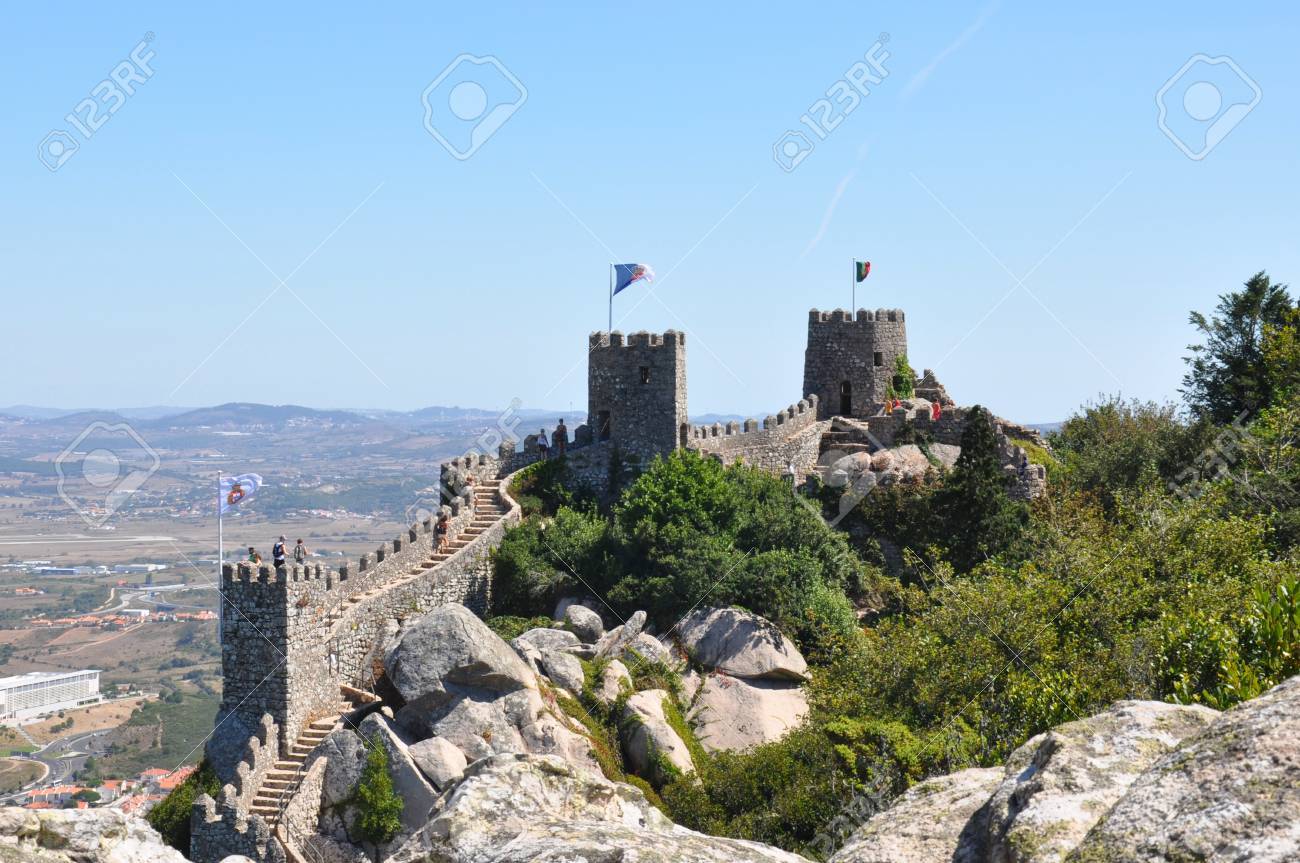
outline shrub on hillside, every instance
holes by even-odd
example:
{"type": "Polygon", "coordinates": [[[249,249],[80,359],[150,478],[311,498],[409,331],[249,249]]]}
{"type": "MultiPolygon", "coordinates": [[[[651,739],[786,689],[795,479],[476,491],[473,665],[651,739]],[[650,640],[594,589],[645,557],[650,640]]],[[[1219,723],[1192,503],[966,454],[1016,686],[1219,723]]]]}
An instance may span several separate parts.
{"type": "Polygon", "coordinates": [[[158,831],[165,843],[186,855],[190,854],[190,819],[193,804],[200,794],[206,793],[215,799],[220,793],[220,781],[205,758],[197,769],[148,812],[146,819],[153,828],[158,831]]]}

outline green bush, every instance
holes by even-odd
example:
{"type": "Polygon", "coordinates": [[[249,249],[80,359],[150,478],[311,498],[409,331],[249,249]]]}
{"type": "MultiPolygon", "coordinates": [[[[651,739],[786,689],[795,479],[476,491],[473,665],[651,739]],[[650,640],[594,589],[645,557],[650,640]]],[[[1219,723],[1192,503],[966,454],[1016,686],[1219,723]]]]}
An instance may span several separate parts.
{"type": "Polygon", "coordinates": [[[220,781],[206,759],[199,764],[197,769],[148,812],[145,819],[161,836],[165,843],[186,855],[190,854],[190,821],[193,804],[200,794],[206,793],[215,799],[220,795],[220,781]]]}
{"type": "Polygon", "coordinates": [[[383,746],[375,743],[369,743],[366,762],[358,782],[353,801],[359,810],[356,826],[362,838],[375,844],[382,844],[392,839],[400,829],[404,802],[396,793],[388,769],[388,756],[383,746]]]}

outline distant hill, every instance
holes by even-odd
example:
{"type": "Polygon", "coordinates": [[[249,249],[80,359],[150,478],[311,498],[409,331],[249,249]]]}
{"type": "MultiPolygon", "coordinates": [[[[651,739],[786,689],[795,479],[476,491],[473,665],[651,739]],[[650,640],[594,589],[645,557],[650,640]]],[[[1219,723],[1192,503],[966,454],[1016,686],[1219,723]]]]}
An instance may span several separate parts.
{"type": "Polygon", "coordinates": [[[293,419],[302,419],[339,424],[365,424],[368,418],[347,410],[321,410],[295,405],[281,405],[277,406],[236,402],[211,407],[195,409],[153,421],[152,425],[159,427],[176,428],[265,425],[279,427],[293,419]]]}
{"type": "Polygon", "coordinates": [[[150,406],[131,408],[100,409],[92,408],[63,409],[26,405],[15,405],[0,408],[0,415],[6,415],[25,419],[36,420],[58,419],[77,414],[109,413],[128,419],[137,419],[148,420],[177,415],[195,409],[190,407],[172,406],[150,406]]]}

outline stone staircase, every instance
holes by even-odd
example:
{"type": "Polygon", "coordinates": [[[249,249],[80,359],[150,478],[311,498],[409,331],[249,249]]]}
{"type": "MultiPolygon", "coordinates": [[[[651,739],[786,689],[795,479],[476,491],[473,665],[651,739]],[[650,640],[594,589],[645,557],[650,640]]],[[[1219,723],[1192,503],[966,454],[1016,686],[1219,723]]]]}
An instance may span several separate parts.
{"type": "Polygon", "coordinates": [[[821,436],[819,454],[823,455],[832,451],[847,455],[862,452],[872,452],[879,448],[878,443],[874,441],[866,423],[836,416],[832,422],[831,427],[821,436]]]}
{"type": "Polygon", "coordinates": [[[304,774],[303,767],[309,755],[337,726],[342,716],[354,709],[353,705],[340,699],[336,715],[316,720],[305,727],[286,752],[282,753],[257,790],[250,806],[250,812],[261,817],[273,828],[277,825],[283,808],[298,789],[304,774]]]}
{"type": "Polygon", "coordinates": [[[329,612],[322,619],[322,628],[325,638],[330,635],[336,622],[343,617],[347,608],[367,600],[432,569],[466,546],[489,529],[510,510],[501,503],[497,487],[494,482],[490,487],[476,488],[474,494],[473,516],[469,525],[449,541],[446,551],[434,553],[409,571],[406,578],[389,581],[348,597],[345,605],[329,612]]]}

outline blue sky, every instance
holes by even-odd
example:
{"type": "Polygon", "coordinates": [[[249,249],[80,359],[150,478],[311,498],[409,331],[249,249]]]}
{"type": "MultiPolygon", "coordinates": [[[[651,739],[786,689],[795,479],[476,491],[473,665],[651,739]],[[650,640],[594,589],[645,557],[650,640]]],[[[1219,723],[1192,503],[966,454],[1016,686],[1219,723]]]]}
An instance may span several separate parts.
{"type": "MultiPolygon", "coordinates": [[[[659,282],[621,294],[613,312],[621,330],[688,330],[691,411],[765,414],[798,398],[808,308],[847,306],[852,257],[874,262],[858,305],[906,309],[913,365],[934,368],[956,398],[1025,421],[1054,421],[1103,391],[1159,400],[1177,397],[1190,308],[1205,309],[1260,268],[1285,282],[1297,279],[1297,12],[1283,4],[1090,4],[1083,9],[1033,4],[660,4],[630,10],[563,4],[394,4],[368,9],[235,4],[221,10],[153,4],[67,9],[6,7],[8,108],[0,134],[0,274],[6,320],[0,402],[68,406],[195,405],[235,400],[404,409],[430,404],[583,408],[586,333],[604,327],[610,257],[653,264],[659,282]],[[461,54],[496,57],[528,96],[468,160],[456,160],[425,128],[421,93],[461,54]],[[1230,57],[1263,95],[1202,160],[1189,159],[1157,125],[1156,93],[1196,54],[1230,57]],[[883,35],[887,74],[790,173],[773,162],[773,144],[805,115],[883,35]],[[152,75],[87,139],[64,119],[149,33],[152,75]],[[52,173],[36,154],[48,131],[67,130],[79,148],[52,173]]],[[[1194,65],[1169,90],[1169,125],[1186,138],[1217,120],[1189,121],[1188,110],[1208,111],[1202,79],[1212,79],[1226,108],[1251,102],[1251,87],[1226,65],[1194,65]]],[[[516,97],[509,77],[484,85],[492,105],[516,97]]],[[[492,68],[454,68],[444,86],[492,68]]]]}

